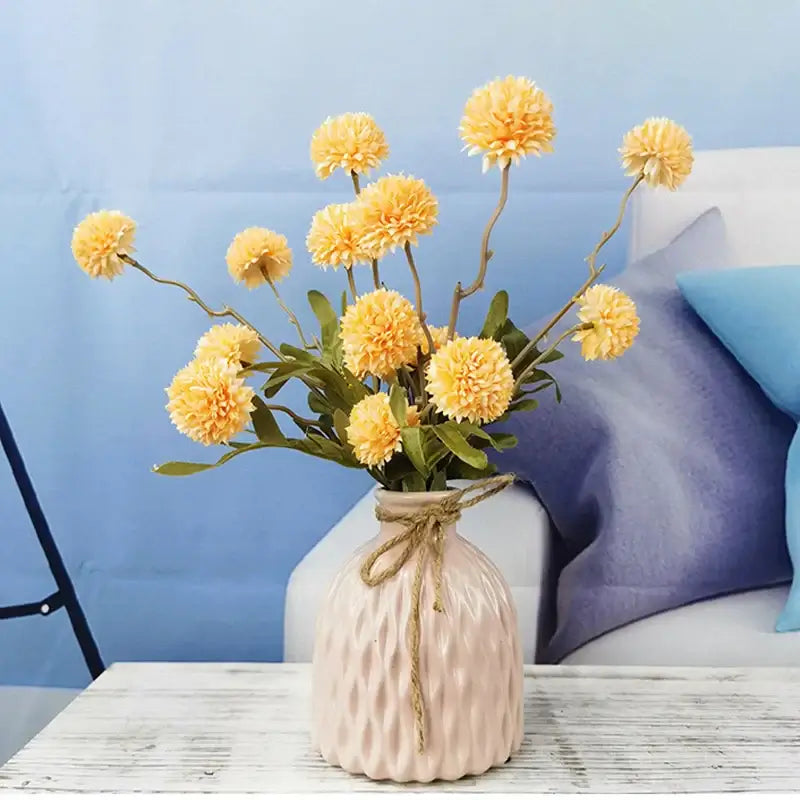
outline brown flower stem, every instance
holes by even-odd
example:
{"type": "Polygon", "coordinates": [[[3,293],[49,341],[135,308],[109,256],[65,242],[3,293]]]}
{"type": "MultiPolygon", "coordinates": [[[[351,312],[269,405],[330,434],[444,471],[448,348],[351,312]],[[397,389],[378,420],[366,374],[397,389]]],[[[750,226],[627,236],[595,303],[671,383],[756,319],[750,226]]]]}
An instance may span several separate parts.
{"type": "Polygon", "coordinates": [[[372,259],[371,263],[373,280],[374,285],[375,289],[381,289],[381,282],[379,272],[378,263],[378,259],[372,259]]]}
{"type": "MultiPolygon", "coordinates": [[[[376,289],[381,289],[381,284],[378,263],[378,259],[372,259],[371,263],[374,287],[376,289]]],[[[357,198],[361,191],[358,173],[351,169],[351,175],[355,194],[357,198]]]]}
{"type": "MultiPolygon", "coordinates": [[[[429,347],[428,354],[433,354],[436,350],[429,330],[427,325],[422,302],[422,289],[420,280],[413,256],[410,243],[407,241],[404,246],[404,251],[411,271],[415,286],[416,307],[420,322],[429,347]]],[[[420,365],[422,359],[418,359],[420,365]]]]}
{"type": "Polygon", "coordinates": [[[358,299],[358,294],[354,276],[351,268],[345,267],[346,272],[349,286],[354,302],[358,299]]]}
{"type": "Polygon", "coordinates": [[[272,290],[280,307],[286,314],[291,322],[297,330],[302,346],[305,350],[315,349],[319,349],[318,341],[310,344],[306,340],[300,323],[297,317],[285,303],[282,298],[277,287],[274,282],[268,278],[267,282],[272,290]]]}
{"type": "Polygon", "coordinates": [[[562,341],[571,335],[581,330],[586,330],[594,327],[592,323],[582,323],[571,327],[560,335],[551,346],[544,351],[532,361],[530,365],[524,370],[516,380],[514,386],[514,394],[519,390],[525,381],[538,365],[544,361],[549,355],[553,353],[562,341]]]}
{"type": "Polygon", "coordinates": [[[380,381],[378,377],[373,375],[371,381],[374,393],[378,393],[380,389],[380,381]]]}
{"type": "Polygon", "coordinates": [[[492,230],[504,208],[507,202],[509,183],[510,164],[506,164],[501,173],[501,188],[498,203],[483,233],[478,276],[468,287],[463,288],[460,282],[455,286],[448,327],[448,339],[452,339],[454,335],[461,301],[483,288],[486,273],[491,254],[489,247],[489,242],[492,230]]]}
{"type": "Polygon", "coordinates": [[[568,312],[600,275],[605,268],[605,264],[596,267],[596,259],[601,249],[612,237],[618,230],[621,225],[629,198],[644,178],[643,174],[639,174],[625,193],[620,204],[618,216],[613,226],[601,236],[600,240],[586,260],[589,266],[589,277],[567,303],[528,343],[512,362],[512,368],[517,366],[538,343],[568,312]]]}
{"type": "Polygon", "coordinates": [[[243,316],[227,305],[220,310],[215,310],[208,306],[192,288],[181,282],[157,276],[130,256],[121,253],[117,256],[126,263],[140,271],[153,281],[160,284],[175,286],[184,290],[190,299],[204,310],[210,317],[230,317],[254,331],[263,345],[281,360],[286,360],[282,353],[262,334],[249,322],[243,316]]]}
{"type": "MultiPolygon", "coordinates": [[[[287,361],[286,357],[253,325],[240,314],[227,305],[220,310],[215,310],[209,307],[192,288],[183,283],[157,276],[130,256],[121,253],[117,255],[121,260],[140,271],[153,281],[160,284],[175,286],[184,290],[191,301],[197,304],[211,317],[230,317],[255,332],[262,344],[281,361],[287,361]]],[[[324,395],[310,379],[300,376],[300,380],[316,395],[321,399],[327,401],[324,395]]]]}
{"type": "Polygon", "coordinates": [[[411,392],[411,400],[417,403],[421,394],[420,388],[416,385],[414,377],[406,365],[402,365],[398,371],[398,375],[402,375],[405,379],[405,388],[411,392]]]}
{"type": "Polygon", "coordinates": [[[601,238],[590,255],[586,258],[591,272],[595,272],[595,263],[597,256],[602,248],[612,237],[617,232],[621,225],[623,219],[627,204],[633,192],[644,179],[644,174],[642,173],[637,176],[623,196],[619,208],[619,212],[614,225],[608,231],[604,232],[601,238]]]}
{"type": "Polygon", "coordinates": [[[305,426],[313,427],[322,431],[318,420],[314,420],[302,417],[286,406],[274,404],[265,404],[266,409],[273,411],[283,412],[292,418],[295,422],[305,426]]]}

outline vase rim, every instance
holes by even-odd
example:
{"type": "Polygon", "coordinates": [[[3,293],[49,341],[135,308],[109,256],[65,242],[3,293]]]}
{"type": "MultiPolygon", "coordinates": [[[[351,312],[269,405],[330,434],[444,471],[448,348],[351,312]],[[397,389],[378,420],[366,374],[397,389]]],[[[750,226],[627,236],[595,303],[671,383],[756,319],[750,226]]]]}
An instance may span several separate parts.
{"type": "Polygon", "coordinates": [[[430,505],[440,501],[458,489],[452,488],[440,491],[421,491],[414,492],[389,490],[378,486],[374,491],[375,497],[378,503],[383,506],[390,506],[396,508],[418,508],[422,505],[430,505]]]}

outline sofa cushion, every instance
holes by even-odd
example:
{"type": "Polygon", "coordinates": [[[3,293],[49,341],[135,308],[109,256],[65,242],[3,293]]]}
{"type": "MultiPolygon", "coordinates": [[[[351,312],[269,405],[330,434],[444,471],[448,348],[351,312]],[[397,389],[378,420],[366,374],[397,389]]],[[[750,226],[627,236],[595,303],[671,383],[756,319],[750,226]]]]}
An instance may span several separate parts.
{"type": "MultiPolygon", "coordinates": [[[[800,266],[747,270],[740,269],[690,273],[678,276],[678,284],[685,297],[709,327],[759,385],[775,405],[797,422],[800,417],[800,266]]],[[[785,491],[787,544],[794,566],[794,582],[786,606],[777,623],[778,631],[800,630],[800,434],[796,434],[786,457],[785,491]]]]}
{"type": "Polygon", "coordinates": [[[557,627],[545,657],[556,661],[584,643],[623,624],[700,599],[784,582],[792,576],[783,531],[783,478],[785,453],[795,426],[775,408],[685,302],[674,281],[683,270],[726,266],[725,230],[717,210],[702,215],[669,246],[633,265],[613,281],[636,300],[642,321],[640,334],[632,348],[616,361],[584,363],[574,343],[562,348],[566,356],[551,367],[564,395],[560,405],[542,394],[538,410],[514,415],[502,428],[518,436],[520,445],[496,458],[500,467],[530,481],[549,512],[565,550],[565,565],[558,580],[557,627]]]}

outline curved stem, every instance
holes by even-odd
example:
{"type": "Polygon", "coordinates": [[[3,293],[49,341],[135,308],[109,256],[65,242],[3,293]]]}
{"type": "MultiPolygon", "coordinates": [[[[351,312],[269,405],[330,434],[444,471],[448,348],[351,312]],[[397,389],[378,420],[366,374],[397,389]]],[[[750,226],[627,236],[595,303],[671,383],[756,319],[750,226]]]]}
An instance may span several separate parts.
{"type": "Polygon", "coordinates": [[[301,425],[319,428],[319,424],[318,420],[312,420],[301,416],[297,414],[289,408],[285,406],[276,404],[265,404],[266,408],[272,411],[277,411],[282,412],[290,416],[292,420],[301,425]]]}
{"type": "Polygon", "coordinates": [[[617,218],[613,226],[607,231],[603,233],[598,243],[586,260],[589,266],[589,277],[565,305],[528,343],[525,347],[512,362],[512,367],[516,367],[537,344],[566,314],[605,269],[605,265],[596,266],[596,259],[601,249],[612,237],[618,230],[622,222],[628,201],[633,192],[645,177],[640,173],[622,197],[617,218]]]}
{"type": "Polygon", "coordinates": [[[271,279],[266,279],[275,296],[277,301],[281,308],[286,314],[291,322],[297,330],[301,343],[303,348],[307,350],[318,348],[318,343],[309,344],[305,338],[301,325],[297,317],[285,303],[282,298],[276,285],[271,279]]]}
{"type": "Polygon", "coordinates": [[[374,288],[379,290],[381,287],[381,282],[379,272],[378,263],[378,259],[372,259],[371,263],[374,288]]]}
{"type": "Polygon", "coordinates": [[[283,354],[262,334],[249,322],[244,317],[229,306],[225,306],[220,310],[215,310],[208,306],[192,288],[181,282],[157,276],[133,258],[125,254],[118,254],[120,259],[141,272],[156,283],[175,286],[184,290],[190,299],[204,310],[210,317],[230,317],[254,331],[263,345],[281,360],[285,360],[283,354]]]}
{"type": "Polygon", "coordinates": [[[358,173],[351,169],[351,176],[355,193],[356,195],[360,194],[360,185],[358,173]]]}
{"type": "Polygon", "coordinates": [[[501,173],[501,188],[498,203],[485,229],[482,237],[479,270],[477,277],[468,287],[464,288],[458,283],[454,292],[448,328],[448,339],[452,338],[454,334],[458,316],[459,308],[461,301],[483,288],[486,273],[491,254],[489,248],[489,242],[492,231],[507,202],[509,183],[510,164],[506,164],[501,173]]]}
{"type": "Polygon", "coordinates": [[[357,300],[358,294],[354,276],[351,268],[345,267],[347,275],[348,282],[354,303],[357,300]]]}
{"type": "Polygon", "coordinates": [[[533,372],[535,368],[554,352],[560,343],[569,336],[581,330],[586,330],[593,327],[592,323],[580,323],[568,329],[559,336],[552,345],[540,354],[520,375],[516,380],[514,386],[514,393],[519,390],[528,376],[533,372]]]}
{"type": "MultiPolygon", "coordinates": [[[[432,355],[435,351],[433,340],[427,325],[422,303],[422,289],[421,284],[414,260],[410,243],[406,242],[404,248],[407,260],[411,271],[415,286],[416,306],[420,322],[429,347],[429,354],[432,355]]],[[[422,359],[418,359],[421,365],[422,359]]],[[[423,397],[424,395],[424,386],[423,388],[423,397]]]]}
{"type": "Polygon", "coordinates": [[[587,259],[591,273],[595,273],[595,263],[597,256],[602,248],[612,237],[618,230],[622,223],[627,204],[631,195],[644,178],[644,174],[639,174],[625,193],[621,201],[617,218],[614,224],[608,231],[604,232],[597,245],[587,259]]]}

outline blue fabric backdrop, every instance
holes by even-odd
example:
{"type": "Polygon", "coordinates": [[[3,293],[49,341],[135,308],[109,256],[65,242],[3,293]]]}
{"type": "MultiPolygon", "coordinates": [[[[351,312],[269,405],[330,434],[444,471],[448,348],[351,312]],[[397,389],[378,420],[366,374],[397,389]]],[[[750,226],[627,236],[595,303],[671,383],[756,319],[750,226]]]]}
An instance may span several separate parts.
{"type": "MultiPolygon", "coordinates": [[[[201,460],[212,454],[177,435],[163,410],[165,388],[209,322],[177,292],[130,273],[112,284],[90,281],[70,260],[71,228],[86,212],[118,207],[139,221],[138,252],[149,267],[191,283],[205,298],[235,304],[276,340],[293,333],[267,294],[236,288],[227,277],[223,255],[233,234],[247,225],[264,225],[288,234],[297,262],[284,294],[305,320],[306,290],[340,291],[342,275],[317,273],[304,256],[304,238],[312,212],[328,202],[350,198],[347,179],[316,180],[308,159],[309,136],[326,115],[368,109],[385,129],[393,152],[386,168],[424,176],[441,200],[441,226],[418,252],[430,317],[443,323],[453,282],[474,275],[480,230],[495,201],[499,175],[480,176],[480,162],[461,153],[457,127],[464,101],[474,86],[508,73],[529,75],[553,97],[559,131],[555,154],[513,170],[510,205],[497,228],[488,289],[510,288],[513,315],[521,324],[538,317],[576,285],[585,268],[582,259],[611,218],[624,183],[615,156],[623,132],[650,114],[667,114],[686,125],[700,148],[796,144],[800,118],[795,33],[800,25],[800,3],[789,0],[650,1],[528,0],[437,2],[139,0],[135,3],[101,0],[3,2],[0,12],[0,394],[106,660],[280,659],[284,587],[292,567],[370,484],[366,476],[282,451],[238,459],[223,470],[179,480],[152,475],[151,464],[174,458],[201,460]]],[[[0,622],[0,682],[82,686],[88,678],[63,613],[54,618],[0,622]]],[[[37,599],[54,589],[5,463],[0,459],[0,605],[37,599]]],[[[465,302],[460,330],[473,330],[485,308],[486,294],[465,302]]],[[[399,260],[383,268],[386,279],[405,292],[411,287],[399,260]]],[[[624,238],[607,248],[612,272],[622,266],[624,238]]]]}

